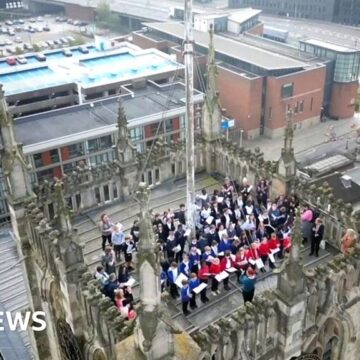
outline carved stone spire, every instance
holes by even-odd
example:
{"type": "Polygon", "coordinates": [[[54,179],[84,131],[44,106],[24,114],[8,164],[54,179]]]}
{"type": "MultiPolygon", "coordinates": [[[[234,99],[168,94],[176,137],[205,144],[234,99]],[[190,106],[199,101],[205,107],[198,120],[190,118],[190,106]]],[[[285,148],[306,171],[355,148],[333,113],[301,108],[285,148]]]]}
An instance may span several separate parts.
{"type": "Polygon", "coordinates": [[[207,75],[208,79],[207,84],[207,91],[206,93],[208,106],[213,106],[217,103],[218,99],[218,95],[216,89],[216,80],[218,72],[215,60],[214,34],[213,26],[211,24],[209,31],[209,41],[208,52],[207,75]]]}
{"type": "Polygon", "coordinates": [[[290,108],[286,115],[286,124],[284,134],[284,145],[281,151],[281,156],[279,162],[278,174],[285,180],[286,184],[286,188],[288,188],[288,181],[292,180],[296,174],[296,161],[294,153],[293,142],[294,135],[293,124],[293,113],[290,108]]]}
{"type": "Polygon", "coordinates": [[[56,218],[63,234],[71,235],[72,231],[72,228],[70,216],[70,211],[66,202],[64,194],[64,186],[61,180],[58,179],[55,184],[55,192],[54,203],[56,211],[56,218]]]}
{"type": "Polygon", "coordinates": [[[140,306],[137,326],[136,329],[136,344],[140,351],[144,354],[146,359],[150,360],[163,359],[173,359],[174,354],[173,333],[171,326],[166,320],[164,322],[166,309],[161,305],[160,274],[160,267],[157,247],[148,206],[149,198],[149,189],[145,183],[140,183],[136,196],[140,204],[140,226],[139,237],[138,262],[137,267],[139,275],[140,289],[140,306]]]}
{"type": "Polygon", "coordinates": [[[290,256],[284,264],[279,278],[278,290],[280,294],[290,301],[295,300],[299,296],[303,295],[304,291],[304,282],[303,267],[302,260],[300,256],[300,251],[302,239],[300,213],[298,209],[297,209],[295,217],[295,221],[292,238],[292,246],[290,252],[290,256]]]}
{"type": "Polygon", "coordinates": [[[10,113],[9,114],[1,83],[0,86],[0,131],[3,145],[2,156],[2,168],[9,181],[9,192],[12,199],[17,201],[25,198],[29,196],[34,196],[31,185],[28,173],[29,167],[26,163],[24,155],[22,151],[22,146],[16,142],[14,132],[12,115],[10,113]]]}
{"type": "Polygon", "coordinates": [[[118,119],[117,123],[118,129],[118,134],[117,149],[118,159],[121,165],[133,162],[135,159],[135,154],[136,150],[131,141],[128,130],[128,123],[127,118],[121,97],[119,98],[118,119]]]}
{"type": "Polygon", "coordinates": [[[219,103],[219,95],[216,89],[216,81],[218,73],[215,57],[214,36],[213,26],[210,26],[209,33],[208,59],[207,68],[207,88],[205,96],[205,100],[202,115],[202,125],[203,133],[206,139],[211,140],[215,139],[219,135],[222,115],[221,107],[219,103]]]}
{"type": "Polygon", "coordinates": [[[289,109],[286,114],[286,120],[284,136],[284,146],[282,149],[282,154],[287,154],[294,155],[293,142],[294,133],[293,128],[293,114],[292,109],[289,109]]]}

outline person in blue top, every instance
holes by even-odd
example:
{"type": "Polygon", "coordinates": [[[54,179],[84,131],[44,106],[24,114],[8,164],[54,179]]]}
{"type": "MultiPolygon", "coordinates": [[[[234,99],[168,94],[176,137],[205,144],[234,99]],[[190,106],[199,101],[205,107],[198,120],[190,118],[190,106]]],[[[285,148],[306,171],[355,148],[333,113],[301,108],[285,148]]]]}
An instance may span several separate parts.
{"type": "Polygon", "coordinates": [[[190,251],[189,254],[190,267],[190,271],[193,272],[197,273],[199,269],[200,260],[200,256],[198,252],[198,250],[196,246],[192,246],[190,251]]]}
{"type": "Polygon", "coordinates": [[[189,260],[189,256],[187,254],[183,254],[183,259],[181,263],[180,264],[179,268],[180,272],[184,274],[185,276],[189,277],[191,272],[191,268],[190,267],[191,265],[189,260]]]}
{"type": "Polygon", "coordinates": [[[243,286],[243,295],[244,303],[248,302],[252,302],[254,296],[256,279],[256,271],[250,267],[246,270],[246,274],[241,275],[239,279],[239,281],[243,286]]]}
{"type": "Polygon", "coordinates": [[[190,308],[193,309],[197,308],[198,307],[196,303],[196,293],[192,291],[201,284],[200,280],[198,278],[196,273],[194,271],[190,276],[189,286],[190,290],[192,296],[190,300],[190,308]]]}
{"type": "Polygon", "coordinates": [[[223,237],[218,246],[218,252],[221,253],[227,251],[227,250],[231,250],[231,243],[228,239],[228,236],[225,234],[224,233],[223,237]]]}
{"type": "Polygon", "coordinates": [[[183,280],[182,283],[181,295],[182,305],[183,312],[185,316],[189,315],[190,313],[188,310],[188,305],[190,300],[192,296],[190,292],[189,284],[187,280],[183,280]]]}
{"type": "Polygon", "coordinates": [[[174,300],[175,299],[178,298],[179,294],[178,293],[177,286],[175,283],[176,280],[180,272],[179,271],[178,266],[176,262],[172,262],[168,270],[167,269],[167,274],[170,286],[170,294],[174,300]]]}

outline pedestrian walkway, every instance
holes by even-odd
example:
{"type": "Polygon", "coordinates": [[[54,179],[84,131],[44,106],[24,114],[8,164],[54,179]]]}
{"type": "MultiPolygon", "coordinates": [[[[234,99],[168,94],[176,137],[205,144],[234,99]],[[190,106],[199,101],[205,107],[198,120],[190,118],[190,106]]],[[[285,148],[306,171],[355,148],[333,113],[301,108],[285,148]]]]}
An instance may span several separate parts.
{"type": "MultiPolygon", "coordinates": [[[[335,121],[336,120],[328,120],[307,128],[295,130],[293,143],[295,152],[295,154],[300,154],[300,153],[316,147],[322,144],[326,143],[327,137],[325,135],[329,126],[333,126],[337,137],[340,141],[349,136],[351,140],[357,136],[354,130],[351,126],[353,124],[360,126],[360,114],[357,112],[353,118],[335,121]]],[[[280,156],[283,145],[283,137],[273,138],[275,139],[266,138],[262,138],[251,140],[243,140],[243,146],[248,149],[254,149],[259,146],[264,155],[265,160],[278,160],[280,156]]]]}

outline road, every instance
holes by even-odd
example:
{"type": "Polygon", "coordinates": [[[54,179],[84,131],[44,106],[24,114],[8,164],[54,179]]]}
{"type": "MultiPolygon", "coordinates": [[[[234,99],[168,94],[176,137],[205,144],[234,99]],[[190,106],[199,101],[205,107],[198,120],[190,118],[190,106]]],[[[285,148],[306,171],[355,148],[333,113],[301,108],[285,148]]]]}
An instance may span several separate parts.
{"type": "Polygon", "coordinates": [[[344,46],[360,49],[360,28],[320,21],[305,19],[292,19],[281,17],[270,16],[266,15],[259,18],[265,23],[263,24],[290,31],[289,32],[289,43],[293,45],[297,46],[299,40],[304,39],[314,38],[326,41],[338,43],[344,46]]]}

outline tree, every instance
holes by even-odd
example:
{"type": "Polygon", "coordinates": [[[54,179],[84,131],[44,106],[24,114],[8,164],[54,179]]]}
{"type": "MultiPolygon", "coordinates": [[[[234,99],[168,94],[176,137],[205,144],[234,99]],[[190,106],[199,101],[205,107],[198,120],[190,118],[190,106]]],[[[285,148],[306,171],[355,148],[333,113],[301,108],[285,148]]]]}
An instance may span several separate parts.
{"type": "Polygon", "coordinates": [[[106,23],[110,18],[112,14],[111,11],[110,4],[106,1],[108,0],[102,0],[98,5],[96,10],[97,16],[97,20],[102,23],[106,23]]]}
{"type": "Polygon", "coordinates": [[[16,55],[20,55],[23,54],[23,50],[19,47],[16,47],[15,49],[15,53],[16,55]]]}

